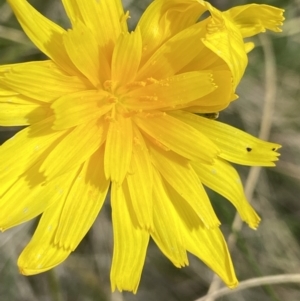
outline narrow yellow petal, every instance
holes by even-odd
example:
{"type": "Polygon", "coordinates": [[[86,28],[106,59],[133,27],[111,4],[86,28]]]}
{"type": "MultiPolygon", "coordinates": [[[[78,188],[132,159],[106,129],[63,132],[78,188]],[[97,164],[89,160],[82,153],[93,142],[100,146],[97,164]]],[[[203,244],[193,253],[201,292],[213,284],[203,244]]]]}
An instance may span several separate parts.
{"type": "Polygon", "coordinates": [[[106,127],[102,119],[98,121],[92,121],[89,123],[77,126],[72,130],[57,144],[44,161],[39,170],[49,179],[53,178],[68,171],[86,161],[103,143],[106,137],[106,127]]]}
{"type": "Polygon", "coordinates": [[[134,119],[139,128],[151,137],[151,140],[155,143],[165,148],[170,149],[184,157],[193,160],[202,160],[211,163],[218,153],[218,148],[205,136],[198,130],[197,130],[185,123],[165,113],[149,114],[145,113],[145,114],[136,115],[134,119]]]}
{"type": "Polygon", "coordinates": [[[134,215],[134,210],[131,205],[129,194],[124,192],[121,186],[115,183],[112,183],[111,199],[114,243],[113,257],[110,277],[113,292],[116,288],[120,291],[125,290],[136,292],[140,281],[142,270],[145,260],[146,252],[149,240],[149,235],[146,230],[140,228],[134,215]]]}
{"type": "Polygon", "coordinates": [[[267,5],[251,4],[234,7],[223,13],[231,19],[240,30],[244,38],[250,37],[259,33],[264,32],[268,29],[275,32],[280,32],[283,30],[279,27],[283,25],[284,18],[283,15],[284,10],[279,8],[267,5]]]}
{"type": "Polygon", "coordinates": [[[194,101],[190,103],[186,110],[194,112],[218,112],[226,108],[234,98],[233,92],[232,79],[231,74],[229,70],[224,70],[216,71],[211,71],[215,85],[218,87],[213,91],[194,101]]]}
{"type": "Polygon", "coordinates": [[[166,181],[175,189],[194,210],[207,228],[212,228],[221,225],[212,207],[209,199],[197,175],[192,168],[187,160],[170,151],[167,152],[153,146],[150,149],[153,164],[161,174],[166,181]]]}
{"type": "Polygon", "coordinates": [[[39,166],[37,163],[36,165],[26,171],[23,175],[19,176],[6,192],[0,198],[0,205],[1,209],[0,214],[0,229],[2,231],[27,221],[35,217],[45,211],[47,208],[67,195],[69,186],[74,176],[73,174],[68,173],[55,179],[55,180],[49,183],[45,183],[45,177],[37,171],[39,166]]]}
{"type": "Polygon", "coordinates": [[[54,111],[55,120],[54,122],[53,129],[59,130],[66,129],[82,124],[87,123],[98,118],[99,118],[111,110],[113,104],[108,101],[112,96],[111,94],[102,90],[86,90],[84,91],[76,92],[71,94],[67,94],[54,101],[51,107],[54,111]]]}
{"type": "Polygon", "coordinates": [[[46,118],[51,114],[51,109],[47,106],[43,106],[39,104],[33,102],[26,104],[21,104],[15,103],[15,99],[20,97],[12,96],[7,97],[0,97],[0,126],[16,126],[29,125],[40,121],[46,118]]]}
{"type": "Polygon", "coordinates": [[[88,28],[78,21],[73,25],[73,29],[64,34],[63,39],[64,44],[67,52],[70,58],[74,64],[78,69],[96,88],[101,86],[99,78],[100,70],[100,66],[99,53],[97,41],[95,37],[89,28],[88,28]]]}
{"type": "Polygon", "coordinates": [[[184,107],[189,103],[205,96],[217,89],[216,84],[215,86],[211,72],[207,71],[195,71],[176,75],[170,77],[156,82],[147,86],[130,91],[126,96],[126,106],[132,109],[154,110],[159,109],[170,109],[174,110],[177,106],[184,107]]]}
{"type": "MultiPolygon", "coordinates": [[[[147,8],[140,19],[138,25],[141,29],[144,47],[144,57],[147,59],[167,40],[179,32],[187,28],[197,22],[202,13],[207,9],[201,2],[186,0],[178,0],[176,1],[153,1],[147,8]]],[[[197,47],[197,43],[194,43],[194,47],[197,47]]]]}
{"type": "Polygon", "coordinates": [[[63,45],[63,40],[62,40],[65,30],[48,19],[42,15],[30,5],[27,1],[23,0],[7,0],[15,14],[23,29],[32,42],[44,53],[50,58],[58,65],[64,70],[71,74],[76,70],[69,57],[63,45]]]}
{"type": "Polygon", "coordinates": [[[133,148],[131,162],[128,173],[126,177],[127,182],[133,208],[137,218],[140,227],[147,229],[153,229],[153,202],[152,191],[153,187],[152,164],[150,160],[149,152],[144,140],[144,138],[135,126],[133,129],[133,148]]]}
{"type": "Polygon", "coordinates": [[[184,243],[185,238],[182,234],[180,226],[178,222],[179,217],[178,214],[172,205],[172,203],[164,185],[161,177],[158,172],[154,170],[153,174],[154,184],[153,188],[154,210],[154,226],[155,228],[151,235],[154,240],[159,248],[172,263],[177,267],[182,267],[188,265],[188,260],[184,243]]]}
{"type": "Polygon", "coordinates": [[[65,8],[73,26],[76,22],[80,21],[88,27],[98,42],[105,55],[107,62],[111,62],[111,54],[115,43],[122,32],[127,32],[127,28],[126,17],[124,13],[121,0],[98,1],[98,0],[89,1],[88,5],[86,4],[86,0],[63,0],[63,4],[65,8]]]}
{"type": "MultiPolygon", "coordinates": [[[[200,22],[180,32],[170,39],[165,42],[147,61],[145,61],[143,52],[143,64],[140,69],[137,76],[137,80],[144,80],[148,78],[163,79],[174,75],[197,56],[204,46],[200,39],[203,38],[205,33],[205,29],[200,22]],[[198,39],[200,43],[195,43],[198,39]]],[[[144,41],[143,42],[144,49],[148,47],[144,45],[144,41]]]]}
{"type": "Polygon", "coordinates": [[[246,54],[244,45],[243,38],[240,31],[236,25],[221,12],[213,7],[207,2],[205,2],[207,7],[211,13],[211,17],[204,21],[203,21],[206,26],[207,30],[206,37],[202,40],[206,47],[213,51],[214,55],[219,56],[228,66],[232,74],[233,78],[233,82],[234,90],[240,81],[243,75],[248,62],[247,54],[246,54]]]}
{"type": "Polygon", "coordinates": [[[54,239],[57,227],[58,227],[59,221],[63,204],[64,204],[63,199],[60,199],[61,201],[54,204],[45,211],[42,216],[38,225],[37,229],[28,245],[25,248],[21,254],[18,260],[18,265],[21,273],[25,275],[32,275],[40,273],[48,270],[56,266],[66,259],[72,251],[57,247],[54,243],[54,239]]]}
{"type": "Polygon", "coordinates": [[[54,144],[58,143],[65,133],[64,131],[58,132],[51,130],[52,119],[46,119],[22,130],[13,137],[5,142],[0,149],[0,159],[1,157],[0,166],[0,196],[4,194],[7,189],[29,168],[44,158],[54,144]]]}
{"type": "Polygon", "coordinates": [[[202,227],[200,219],[195,213],[192,207],[186,205],[178,194],[170,186],[168,190],[171,200],[175,200],[173,204],[179,216],[177,220],[178,224],[182,232],[184,238],[185,248],[200,259],[216,273],[217,273],[227,286],[234,288],[238,283],[228,249],[222,233],[219,228],[207,229],[202,227]]]}
{"type": "Polygon", "coordinates": [[[257,166],[275,166],[274,161],[277,161],[279,154],[276,152],[281,146],[277,144],[263,141],[236,128],[223,123],[212,120],[189,113],[187,112],[179,111],[173,114],[188,124],[202,132],[218,146],[221,151],[219,155],[222,158],[231,162],[244,165],[257,166]]]}
{"type": "Polygon", "coordinates": [[[123,85],[130,82],[134,81],[139,66],[142,53],[142,41],[140,31],[138,27],[135,32],[122,34],[117,41],[116,45],[113,52],[112,61],[111,80],[117,82],[117,85],[123,85]]]}
{"type": "Polygon", "coordinates": [[[106,142],[106,147],[105,151],[104,164],[105,173],[106,177],[121,185],[128,171],[131,159],[132,153],[132,145],[133,141],[132,124],[131,119],[120,115],[116,117],[118,118],[110,121],[106,142]]]}
{"type": "Polygon", "coordinates": [[[201,182],[208,187],[213,190],[220,194],[226,198],[235,206],[238,211],[240,215],[242,220],[246,222],[251,228],[256,229],[260,221],[260,218],[252,207],[248,202],[244,194],[243,187],[242,183],[238,174],[234,168],[230,164],[225,161],[221,159],[216,159],[213,165],[208,165],[201,162],[193,162],[191,163],[201,182]]]}
{"type": "Polygon", "coordinates": [[[64,204],[60,218],[58,227],[55,235],[54,244],[61,248],[74,251],[94,222],[100,211],[106,197],[110,182],[105,179],[103,162],[104,160],[104,147],[103,147],[94,153],[90,159],[85,162],[80,170],[76,175],[73,182],[69,187],[70,188],[64,204]]]}
{"type": "Polygon", "coordinates": [[[42,61],[40,62],[33,62],[17,64],[8,66],[0,79],[0,86],[4,85],[10,89],[30,98],[45,102],[50,102],[66,94],[83,90],[88,89],[88,83],[85,81],[75,76],[68,76],[61,68],[56,66],[52,61],[42,61]]]}

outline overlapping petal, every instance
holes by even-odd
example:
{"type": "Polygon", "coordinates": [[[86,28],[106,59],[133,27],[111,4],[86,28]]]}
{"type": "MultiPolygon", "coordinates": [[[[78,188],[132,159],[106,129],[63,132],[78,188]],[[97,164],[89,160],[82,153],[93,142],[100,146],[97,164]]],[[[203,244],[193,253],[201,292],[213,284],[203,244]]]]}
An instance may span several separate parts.
{"type": "Polygon", "coordinates": [[[16,126],[29,125],[43,120],[53,114],[50,108],[47,104],[42,104],[41,102],[35,101],[21,95],[6,95],[4,96],[0,96],[0,122],[1,126],[16,126]]]}
{"type": "MultiPolygon", "coordinates": [[[[137,80],[144,80],[148,78],[161,79],[174,75],[190,62],[200,53],[204,46],[201,42],[201,38],[204,37],[205,31],[199,22],[178,33],[164,43],[152,54],[150,58],[146,60],[144,50],[143,53],[143,57],[140,69],[137,76],[137,80]],[[194,41],[200,41],[197,43],[194,41]]],[[[144,40],[143,42],[143,46],[145,49],[144,40]]]]}
{"type": "Polygon", "coordinates": [[[55,62],[59,66],[64,70],[72,74],[76,70],[65,49],[63,45],[63,35],[65,32],[65,30],[42,15],[35,9],[25,0],[8,0],[8,1],[23,29],[32,42],[45,54],[55,62]]]}
{"type": "Polygon", "coordinates": [[[62,0],[64,7],[73,26],[80,20],[85,26],[89,28],[99,45],[104,54],[105,59],[110,63],[113,48],[119,36],[123,32],[127,32],[126,16],[123,9],[121,0],[89,1],[88,6],[86,0],[62,0]]]}
{"type": "Polygon", "coordinates": [[[178,107],[182,107],[189,106],[191,102],[195,101],[203,97],[208,95],[217,89],[210,71],[193,71],[172,76],[160,81],[156,81],[152,84],[133,90],[126,94],[126,107],[131,109],[148,110],[156,110],[160,109],[169,110],[173,110],[178,107]]]}
{"type": "Polygon", "coordinates": [[[194,171],[187,160],[170,151],[168,153],[156,147],[152,146],[151,149],[152,161],[157,170],[160,172],[163,177],[192,208],[201,220],[206,228],[213,228],[221,225],[215,214],[207,195],[202,186],[202,185],[194,171]]]}
{"type": "Polygon", "coordinates": [[[61,248],[74,251],[94,222],[100,211],[106,197],[110,182],[105,178],[103,165],[104,147],[102,147],[97,151],[86,161],[75,175],[74,179],[70,187],[63,206],[58,227],[55,234],[54,244],[61,248]]]}
{"type": "Polygon", "coordinates": [[[185,158],[193,160],[202,160],[211,163],[218,154],[219,150],[214,143],[200,132],[187,124],[171,116],[171,114],[159,113],[148,113],[137,115],[134,120],[141,130],[151,137],[152,143],[159,145],[163,148],[172,150],[185,158]]]}
{"type": "Polygon", "coordinates": [[[273,166],[275,165],[274,161],[277,161],[279,154],[276,152],[281,146],[275,143],[267,142],[261,140],[242,131],[223,123],[205,118],[187,112],[179,111],[171,114],[176,117],[202,132],[221,149],[219,156],[222,158],[234,163],[253,166],[273,166]]]}
{"type": "Polygon", "coordinates": [[[142,55],[142,44],[141,35],[138,27],[133,33],[125,33],[121,35],[117,41],[113,54],[111,68],[111,81],[116,82],[117,86],[121,86],[131,82],[135,79],[140,63],[142,55]]]}
{"type": "Polygon", "coordinates": [[[131,160],[132,152],[133,137],[133,133],[132,122],[130,118],[121,115],[117,115],[115,119],[112,118],[110,121],[106,142],[104,161],[104,167],[106,178],[111,180],[121,185],[128,171],[131,160]]]}
{"type": "Polygon", "coordinates": [[[111,282],[112,290],[119,289],[120,291],[125,290],[136,292],[140,279],[145,259],[147,246],[149,241],[149,234],[146,230],[139,227],[131,203],[128,191],[116,183],[112,183],[111,201],[112,209],[112,217],[114,237],[114,247],[111,271],[111,282]]]}
{"type": "Polygon", "coordinates": [[[174,208],[169,210],[176,210],[178,215],[177,222],[185,239],[185,248],[191,253],[198,257],[210,267],[214,272],[218,274],[223,281],[231,288],[235,287],[238,283],[230,255],[222,233],[219,228],[214,228],[208,230],[202,227],[202,223],[198,216],[194,212],[193,208],[183,202],[181,196],[175,192],[175,190],[168,186],[168,192],[174,208]]]}
{"type": "Polygon", "coordinates": [[[59,224],[61,212],[64,204],[64,199],[62,195],[61,199],[45,210],[40,220],[37,228],[31,240],[21,254],[18,260],[18,265],[21,273],[25,275],[34,275],[48,270],[56,266],[67,258],[72,250],[61,248],[54,244],[54,238],[59,224]]]}
{"type": "Polygon", "coordinates": [[[69,57],[77,68],[96,88],[101,86],[100,77],[99,79],[100,72],[99,49],[96,38],[91,30],[79,21],[78,21],[73,25],[73,29],[64,34],[63,39],[64,45],[69,57]]]}
{"type": "Polygon", "coordinates": [[[233,80],[233,90],[235,90],[243,75],[248,62],[247,53],[246,55],[243,38],[240,31],[230,19],[226,18],[226,16],[207,2],[205,3],[211,14],[211,18],[203,21],[207,29],[206,37],[202,40],[204,44],[208,49],[212,50],[214,54],[220,57],[226,64],[232,74],[233,80]]]}
{"type": "Polygon", "coordinates": [[[27,221],[37,216],[42,213],[53,204],[60,201],[66,195],[71,184],[74,176],[72,173],[67,173],[59,177],[47,184],[44,176],[38,172],[39,165],[37,164],[30,168],[22,175],[20,175],[4,194],[0,199],[0,205],[1,209],[0,214],[0,228],[2,231],[27,221]],[[35,202],[31,201],[34,199],[38,200],[35,202]]]}
{"type": "Polygon", "coordinates": [[[87,160],[103,143],[105,141],[107,130],[105,123],[93,120],[86,124],[79,125],[73,129],[69,130],[63,139],[58,143],[44,160],[40,168],[40,170],[48,179],[53,178],[70,170],[77,167],[87,160]],[[60,159],[64,157],[64,161],[60,159]]]}
{"type": "Polygon", "coordinates": [[[154,226],[155,228],[151,235],[158,246],[165,255],[167,257],[168,257],[173,264],[178,267],[182,267],[188,265],[188,260],[186,252],[185,243],[185,238],[182,232],[181,224],[180,226],[179,221],[179,217],[177,212],[173,210],[171,201],[168,195],[162,179],[158,172],[154,170],[154,187],[153,191],[154,205],[154,226]]]}
{"type": "Polygon", "coordinates": [[[255,211],[248,202],[244,194],[243,189],[242,183],[236,171],[230,164],[225,161],[221,159],[217,159],[213,165],[204,164],[201,162],[193,162],[191,163],[201,182],[208,187],[213,190],[219,193],[229,200],[236,208],[240,215],[243,221],[247,222],[251,228],[256,229],[258,226],[260,219],[255,211]]]}
{"type": "Polygon", "coordinates": [[[53,148],[55,144],[60,142],[62,138],[66,135],[65,131],[58,132],[51,129],[51,125],[54,119],[49,118],[30,126],[24,129],[3,144],[0,149],[0,155],[1,159],[0,164],[0,196],[3,196],[7,189],[10,188],[21,175],[38,162],[44,159],[53,148]]]}
{"type": "MultiPolygon", "coordinates": [[[[206,7],[200,1],[182,0],[167,0],[165,1],[153,1],[144,12],[138,24],[141,29],[144,48],[144,60],[148,59],[162,44],[172,37],[195,23],[206,9],[206,7]]],[[[198,43],[193,43],[196,48],[198,43]]]]}
{"type": "Polygon", "coordinates": [[[66,129],[95,120],[99,118],[104,115],[112,109],[113,105],[110,101],[113,97],[110,93],[102,90],[86,90],[83,91],[67,94],[61,97],[54,102],[51,106],[54,112],[55,119],[52,129],[59,130],[66,129]]]}
{"type": "Polygon", "coordinates": [[[244,38],[252,36],[257,34],[261,32],[265,32],[267,28],[275,32],[280,32],[283,30],[279,27],[283,25],[284,18],[283,15],[284,10],[272,6],[266,5],[253,4],[245,5],[234,7],[223,13],[232,20],[239,29],[241,33],[244,38]]]}
{"type": "Polygon", "coordinates": [[[140,132],[136,127],[133,127],[133,145],[131,161],[129,168],[126,178],[127,183],[133,208],[138,222],[141,228],[149,229],[153,229],[153,198],[152,194],[153,188],[153,167],[151,161],[149,152],[146,144],[143,137],[140,132]]]}
{"type": "Polygon", "coordinates": [[[6,90],[7,89],[17,92],[27,97],[44,102],[51,102],[56,99],[67,94],[79,91],[85,90],[91,87],[89,83],[83,79],[76,76],[69,75],[51,61],[43,61],[39,62],[33,62],[10,65],[3,69],[0,79],[0,89],[6,90]]]}

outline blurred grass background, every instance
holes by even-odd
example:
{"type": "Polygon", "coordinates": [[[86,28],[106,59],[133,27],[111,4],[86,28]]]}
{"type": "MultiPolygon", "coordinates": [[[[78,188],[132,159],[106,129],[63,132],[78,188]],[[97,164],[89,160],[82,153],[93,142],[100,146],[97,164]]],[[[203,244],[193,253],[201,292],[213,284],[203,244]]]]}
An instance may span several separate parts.
{"type": "MultiPolygon", "coordinates": [[[[267,33],[267,38],[275,55],[277,76],[276,85],[277,89],[271,134],[269,140],[283,145],[280,160],[276,168],[263,169],[253,194],[252,203],[263,219],[258,231],[249,230],[245,224],[238,236],[231,252],[239,280],[269,275],[300,273],[300,135],[300,124],[299,120],[300,108],[299,98],[300,94],[300,1],[260,0],[255,3],[274,5],[285,9],[286,20],[283,33],[277,34],[267,33]]],[[[213,276],[209,269],[196,258],[190,255],[190,266],[182,269],[176,269],[162,254],[153,243],[150,244],[140,286],[137,294],[110,292],[109,274],[112,251],[112,234],[109,201],[105,206],[93,227],[75,252],[63,264],[52,270],[37,276],[25,277],[19,274],[16,263],[18,255],[29,240],[37,222],[33,221],[9,230],[0,235],[0,301],[28,301],[103,301],[153,301],[192,301],[206,294],[213,276]]],[[[249,54],[249,65],[245,75],[238,89],[239,99],[219,115],[219,120],[238,127],[254,135],[258,135],[261,122],[263,104],[265,96],[265,64],[268,59],[264,54],[260,39],[256,37],[252,39],[257,47],[249,54]]],[[[46,59],[44,55],[37,50],[26,37],[5,1],[0,0],[0,64],[4,64],[46,59]]],[[[225,301],[300,301],[300,285],[292,284],[281,284],[252,288],[218,299],[225,301]]],[[[45,15],[67,29],[68,23],[60,0],[30,0],[32,4],[45,15]]],[[[218,215],[222,222],[222,230],[227,238],[236,212],[229,203],[216,194],[208,191],[218,215]]],[[[132,30],[150,0],[123,0],[125,8],[131,12],[130,26],[132,30]]],[[[210,2],[220,9],[227,9],[232,6],[251,3],[245,0],[216,0],[210,2]]],[[[0,128],[0,142],[2,143],[16,132],[18,128],[0,128]]],[[[244,182],[249,174],[249,168],[236,166],[244,182]]]]}

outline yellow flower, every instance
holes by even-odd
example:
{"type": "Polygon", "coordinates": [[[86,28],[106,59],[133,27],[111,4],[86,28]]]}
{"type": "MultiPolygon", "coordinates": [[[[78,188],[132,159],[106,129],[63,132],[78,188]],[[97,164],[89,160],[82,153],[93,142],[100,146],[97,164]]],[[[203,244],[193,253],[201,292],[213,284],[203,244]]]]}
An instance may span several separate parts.
{"type": "Polygon", "coordinates": [[[0,126],[28,125],[0,148],[0,228],[4,230],[43,214],[32,239],[20,256],[18,263],[21,273],[29,275],[45,271],[61,263],[78,245],[93,223],[102,207],[110,186],[114,240],[114,250],[111,271],[112,289],[136,291],[139,283],[149,238],[153,239],[164,254],[179,268],[188,264],[187,251],[196,255],[221,277],[229,287],[235,287],[237,281],[226,244],[218,227],[219,222],[201,183],[213,189],[235,205],[243,220],[253,228],[257,227],[260,219],[245,198],[240,180],[235,170],[227,161],[245,165],[273,166],[277,158],[279,145],[261,141],[228,125],[196,115],[220,111],[236,98],[235,89],[242,77],[247,63],[247,53],[254,45],[244,43],[243,38],[267,30],[279,31],[283,20],[282,10],[266,5],[249,5],[237,7],[223,13],[201,0],[156,0],[146,10],[134,31],[129,34],[126,22],[129,15],[123,12],[121,0],[61,0],[73,27],[66,31],[41,15],[26,0],[8,0],[25,32],[38,48],[48,56],[50,60],[0,66],[0,126]],[[206,10],[211,16],[197,22],[206,10]]]}

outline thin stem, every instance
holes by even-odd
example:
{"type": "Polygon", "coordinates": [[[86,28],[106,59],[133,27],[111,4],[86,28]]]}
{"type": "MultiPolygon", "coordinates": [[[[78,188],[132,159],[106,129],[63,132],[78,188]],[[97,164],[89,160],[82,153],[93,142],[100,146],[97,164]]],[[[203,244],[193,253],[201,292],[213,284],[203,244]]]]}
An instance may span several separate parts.
{"type": "Polygon", "coordinates": [[[222,288],[217,291],[205,296],[200,298],[194,301],[206,301],[208,297],[213,299],[214,300],[220,297],[222,297],[247,289],[254,287],[265,285],[277,284],[288,283],[300,283],[300,274],[284,274],[280,275],[274,275],[254,278],[250,279],[240,282],[239,286],[235,289],[233,290],[226,287],[222,288]]]}
{"type": "MultiPolygon", "coordinates": [[[[267,140],[270,134],[271,127],[272,123],[272,118],[274,111],[274,106],[276,95],[276,84],[277,80],[276,71],[276,62],[274,53],[272,45],[270,38],[266,35],[259,35],[261,44],[263,49],[265,61],[265,90],[264,105],[261,124],[260,126],[259,137],[260,139],[267,140]]],[[[247,178],[245,186],[245,195],[250,203],[258,181],[261,169],[260,167],[252,167],[247,178]]],[[[235,246],[237,239],[237,233],[242,229],[243,223],[240,218],[236,212],[231,228],[233,232],[229,235],[227,240],[228,248],[231,249],[235,246]]],[[[214,301],[215,299],[212,293],[218,290],[222,283],[219,277],[215,275],[212,281],[208,291],[207,295],[202,298],[207,301],[214,301]]]]}

